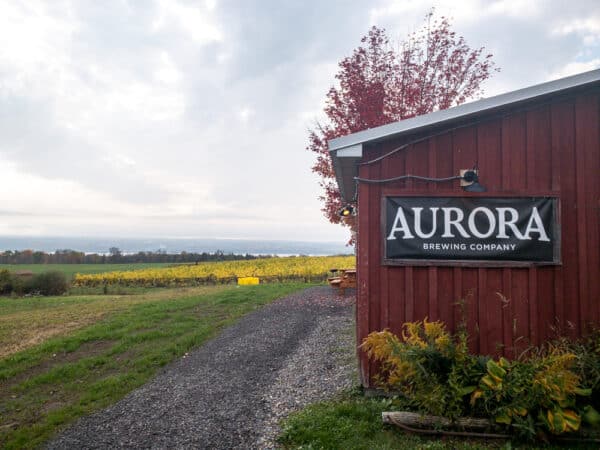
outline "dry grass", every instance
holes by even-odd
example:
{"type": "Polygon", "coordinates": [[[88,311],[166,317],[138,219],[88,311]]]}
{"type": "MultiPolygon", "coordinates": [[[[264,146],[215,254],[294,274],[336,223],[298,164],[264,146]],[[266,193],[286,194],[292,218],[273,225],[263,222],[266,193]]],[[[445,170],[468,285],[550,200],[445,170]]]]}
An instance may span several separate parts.
{"type": "Polygon", "coordinates": [[[52,337],[63,336],[112,314],[125,310],[137,304],[172,298],[178,298],[188,295],[200,295],[225,289],[223,286],[186,288],[164,290],[154,290],[148,293],[132,295],[109,295],[105,296],[95,295],[83,296],[16,299],[0,298],[0,359],[43,342],[52,337]]]}

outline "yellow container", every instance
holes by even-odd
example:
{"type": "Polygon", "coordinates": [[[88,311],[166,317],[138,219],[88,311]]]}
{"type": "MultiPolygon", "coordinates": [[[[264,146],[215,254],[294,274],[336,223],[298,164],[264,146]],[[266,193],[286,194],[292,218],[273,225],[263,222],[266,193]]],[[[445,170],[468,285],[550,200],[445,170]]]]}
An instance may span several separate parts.
{"type": "Polygon", "coordinates": [[[238,278],[238,285],[258,285],[259,283],[259,278],[257,277],[240,277],[242,278],[238,278]]]}

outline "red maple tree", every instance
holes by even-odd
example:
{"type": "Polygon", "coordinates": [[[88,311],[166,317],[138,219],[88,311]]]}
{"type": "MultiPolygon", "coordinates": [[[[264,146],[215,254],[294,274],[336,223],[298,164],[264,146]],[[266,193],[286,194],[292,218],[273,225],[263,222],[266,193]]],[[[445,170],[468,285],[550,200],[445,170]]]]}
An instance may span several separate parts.
{"type": "Polygon", "coordinates": [[[313,169],[321,178],[320,185],[325,192],[319,197],[323,204],[322,211],[331,222],[352,226],[352,221],[342,219],[337,212],[343,207],[335,179],[334,172],[328,149],[328,140],[352,133],[458,105],[469,99],[483,94],[482,83],[496,69],[491,54],[483,54],[484,48],[471,49],[462,36],[457,36],[447,18],[434,19],[430,11],[422,29],[412,34],[394,50],[384,29],[373,26],[352,55],[343,59],[339,64],[340,69],[335,77],[339,84],[329,89],[324,111],[327,118],[326,122],[317,122],[314,128],[309,130],[309,142],[307,149],[318,154],[313,169]]]}

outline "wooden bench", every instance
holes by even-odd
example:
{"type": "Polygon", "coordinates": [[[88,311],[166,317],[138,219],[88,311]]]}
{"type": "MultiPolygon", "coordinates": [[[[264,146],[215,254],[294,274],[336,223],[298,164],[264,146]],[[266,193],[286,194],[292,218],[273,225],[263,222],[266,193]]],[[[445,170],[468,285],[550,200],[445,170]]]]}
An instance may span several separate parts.
{"type": "MultiPolygon", "coordinates": [[[[356,288],[356,269],[345,269],[339,270],[340,275],[328,278],[328,282],[333,288],[337,288],[341,295],[345,295],[345,290],[349,288],[356,288]]],[[[335,273],[339,271],[338,270],[331,270],[335,273]]]]}

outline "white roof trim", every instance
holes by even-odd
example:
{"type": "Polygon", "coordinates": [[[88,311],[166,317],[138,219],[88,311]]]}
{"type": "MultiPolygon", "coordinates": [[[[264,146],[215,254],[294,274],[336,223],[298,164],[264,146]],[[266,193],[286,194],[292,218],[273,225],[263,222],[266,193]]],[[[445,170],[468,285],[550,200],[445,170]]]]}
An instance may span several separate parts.
{"type": "Polygon", "coordinates": [[[498,108],[506,105],[530,100],[550,94],[600,81],[600,68],[591,71],[525,88],[496,96],[468,103],[444,110],[437,111],[424,115],[396,122],[333,139],[328,142],[330,152],[337,152],[338,156],[342,156],[339,150],[366,143],[379,141],[391,137],[395,137],[427,127],[462,118],[498,108]]]}
{"type": "Polygon", "coordinates": [[[362,144],[357,144],[351,146],[340,149],[336,152],[336,156],[339,157],[362,157],[362,144]]]}

